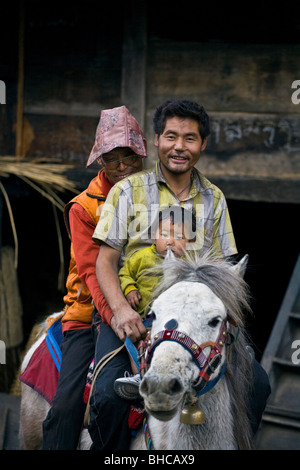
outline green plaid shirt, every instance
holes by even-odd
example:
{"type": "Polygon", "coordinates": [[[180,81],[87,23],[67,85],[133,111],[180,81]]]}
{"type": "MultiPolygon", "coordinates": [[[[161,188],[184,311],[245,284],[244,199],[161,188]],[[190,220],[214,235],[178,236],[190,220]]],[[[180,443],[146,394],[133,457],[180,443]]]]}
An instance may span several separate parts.
{"type": "Polygon", "coordinates": [[[193,210],[196,216],[196,241],[187,245],[187,249],[192,249],[198,251],[211,251],[216,258],[228,257],[237,253],[232,227],[225,198],[221,190],[207,180],[199,171],[193,168],[192,175],[192,183],[189,194],[184,200],[180,201],[173,192],[166,181],[157,162],[155,168],[137,173],[115,184],[109,193],[106,201],[102,208],[101,216],[94,233],[93,239],[97,244],[105,243],[122,253],[121,258],[130,256],[139,249],[151,245],[153,240],[149,235],[149,230],[158,214],[158,210],[168,206],[180,205],[189,210],[193,210]]]}

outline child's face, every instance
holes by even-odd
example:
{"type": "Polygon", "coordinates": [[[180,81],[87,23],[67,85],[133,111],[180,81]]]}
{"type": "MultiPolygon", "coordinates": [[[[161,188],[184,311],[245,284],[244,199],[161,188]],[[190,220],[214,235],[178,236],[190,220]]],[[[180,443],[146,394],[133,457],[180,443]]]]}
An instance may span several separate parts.
{"type": "Polygon", "coordinates": [[[167,249],[170,248],[174,255],[178,257],[183,256],[186,244],[189,240],[184,237],[184,224],[176,224],[172,225],[170,219],[166,219],[161,221],[154,240],[156,247],[157,252],[165,256],[167,253],[167,249]]]}

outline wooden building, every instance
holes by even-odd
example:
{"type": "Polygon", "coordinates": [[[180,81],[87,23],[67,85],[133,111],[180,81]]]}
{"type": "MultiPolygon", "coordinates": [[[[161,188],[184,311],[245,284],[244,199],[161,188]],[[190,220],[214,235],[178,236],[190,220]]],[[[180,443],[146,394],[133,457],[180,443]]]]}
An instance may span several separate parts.
{"type": "MultiPolygon", "coordinates": [[[[299,6],[279,7],[266,3],[251,3],[246,6],[193,2],[177,5],[172,2],[144,1],[111,2],[73,1],[44,3],[32,0],[12,1],[1,7],[0,54],[0,79],[5,85],[5,104],[0,104],[0,156],[14,155],[18,161],[50,162],[73,165],[66,176],[81,190],[97,170],[96,166],[88,171],[85,165],[94,140],[95,132],[101,110],[125,104],[138,120],[147,137],[149,154],[146,164],[150,168],[156,159],[156,150],[153,144],[152,116],[155,109],[162,101],[171,98],[188,98],[202,103],[211,117],[211,133],[208,146],[197,167],[223,190],[227,199],[240,254],[250,253],[250,265],[247,276],[252,291],[254,316],[249,325],[258,358],[262,356],[299,253],[298,225],[300,201],[300,91],[300,25],[299,6]]],[[[61,308],[63,292],[58,290],[56,284],[59,267],[58,245],[52,209],[48,202],[16,176],[0,177],[10,199],[19,236],[19,255],[18,276],[23,308],[25,338],[37,317],[61,308]]],[[[0,245],[13,244],[10,224],[3,198],[0,193],[2,204],[0,245]]],[[[61,233],[67,272],[69,243],[60,217],[61,233]]],[[[61,188],[61,196],[65,203],[72,195],[61,188]]]]}
{"type": "Polygon", "coordinates": [[[183,15],[179,7],[170,9],[169,2],[140,2],[131,0],[98,7],[96,2],[53,2],[48,8],[36,1],[22,1],[21,19],[15,2],[3,8],[6,27],[2,29],[0,79],[6,83],[7,105],[1,107],[1,120],[0,153],[38,159],[42,157],[57,159],[84,167],[94,136],[101,109],[126,104],[139,121],[149,141],[150,166],[157,156],[153,146],[152,114],[157,105],[167,98],[184,97],[201,101],[211,116],[211,135],[208,148],[200,163],[201,170],[210,177],[221,178],[227,197],[237,199],[276,202],[299,203],[300,106],[292,102],[293,82],[300,79],[299,20],[291,9],[288,14],[276,11],[261,5],[258,12],[254,7],[242,12],[227,6],[220,7],[208,6],[202,9],[192,2],[183,15]]]}

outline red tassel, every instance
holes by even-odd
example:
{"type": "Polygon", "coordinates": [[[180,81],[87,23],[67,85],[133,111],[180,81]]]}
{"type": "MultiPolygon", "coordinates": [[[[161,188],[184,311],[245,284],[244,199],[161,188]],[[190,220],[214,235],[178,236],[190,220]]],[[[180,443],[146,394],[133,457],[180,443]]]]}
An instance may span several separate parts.
{"type": "Polygon", "coordinates": [[[86,405],[88,402],[90,391],[91,387],[90,384],[86,384],[83,396],[83,400],[86,405]]]}
{"type": "Polygon", "coordinates": [[[131,406],[128,419],[128,425],[130,429],[137,429],[141,423],[143,419],[143,416],[144,414],[142,409],[134,408],[136,407],[131,406]]]}

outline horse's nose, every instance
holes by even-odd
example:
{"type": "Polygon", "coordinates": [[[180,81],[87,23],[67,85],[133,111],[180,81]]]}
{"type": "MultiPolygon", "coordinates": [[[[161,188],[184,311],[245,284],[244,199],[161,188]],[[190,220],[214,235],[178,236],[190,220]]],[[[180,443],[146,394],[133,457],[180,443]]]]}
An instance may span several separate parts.
{"type": "Polygon", "coordinates": [[[159,391],[170,395],[182,393],[184,387],[182,382],[180,378],[174,375],[159,377],[155,375],[148,375],[146,374],[141,383],[140,388],[141,395],[148,396],[159,391]]]}

